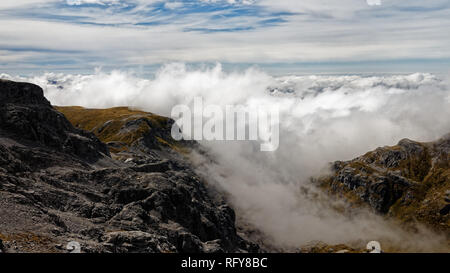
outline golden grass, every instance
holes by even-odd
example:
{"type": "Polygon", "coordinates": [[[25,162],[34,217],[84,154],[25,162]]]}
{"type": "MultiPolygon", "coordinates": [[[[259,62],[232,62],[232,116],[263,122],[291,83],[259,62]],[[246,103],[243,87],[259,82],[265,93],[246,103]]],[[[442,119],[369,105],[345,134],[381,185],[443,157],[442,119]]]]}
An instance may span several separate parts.
{"type": "Polygon", "coordinates": [[[22,233],[0,234],[0,239],[5,243],[9,243],[14,241],[16,246],[18,246],[21,252],[46,252],[44,253],[59,252],[55,248],[55,241],[51,238],[29,232],[24,232],[22,233]]]}
{"type": "MultiPolygon", "coordinates": [[[[55,106],[55,109],[63,113],[70,122],[76,127],[84,130],[93,132],[103,143],[113,142],[117,142],[119,147],[110,147],[111,152],[115,153],[127,150],[135,143],[153,130],[158,130],[168,126],[170,119],[162,116],[138,110],[134,110],[127,107],[117,107],[106,109],[90,109],[77,106],[65,107],[55,106]],[[134,121],[139,119],[144,119],[149,122],[140,122],[136,123],[137,127],[132,130],[122,130],[128,122],[134,121]]],[[[162,146],[166,146],[178,152],[182,153],[186,152],[184,148],[172,139],[164,139],[160,137],[155,137],[162,146]]]]}

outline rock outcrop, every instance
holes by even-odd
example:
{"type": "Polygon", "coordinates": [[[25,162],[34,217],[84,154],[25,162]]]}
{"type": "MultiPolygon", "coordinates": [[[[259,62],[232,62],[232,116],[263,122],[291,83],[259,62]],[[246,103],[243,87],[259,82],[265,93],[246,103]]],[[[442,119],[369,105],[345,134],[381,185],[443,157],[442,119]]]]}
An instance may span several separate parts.
{"type": "Polygon", "coordinates": [[[85,161],[93,162],[106,155],[110,154],[105,144],[101,142],[91,133],[74,128],[66,118],[52,107],[49,101],[44,98],[42,89],[36,85],[25,83],[17,83],[9,81],[0,80],[0,133],[2,136],[9,137],[21,143],[26,144],[41,145],[63,153],[73,155],[85,161]]]}
{"type": "Polygon", "coordinates": [[[428,143],[423,143],[405,139],[401,140],[396,146],[379,148],[355,159],[346,162],[338,161],[331,164],[331,175],[318,179],[317,182],[331,193],[343,196],[352,203],[368,204],[372,208],[379,213],[395,217],[405,222],[418,221],[425,223],[434,228],[446,232],[450,231],[450,155],[450,133],[437,141],[428,143]]]}
{"type": "Polygon", "coordinates": [[[188,142],[173,143],[167,130],[171,125],[171,120],[148,113],[121,108],[106,110],[93,110],[81,108],[54,108],[44,97],[42,89],[35,85],[8,81],[0,81],[0,241],[3,252],[67,252],[66,244],[72,240],[80,243],[82,252],[257,252],[258,246],[239,237],[236,232],[234,211],[223,201],[211,196],[204,180],[195,173],[184,156],[196,144],[188,142]],[[67,114],[71,122],[57,109],[67,114]]]}

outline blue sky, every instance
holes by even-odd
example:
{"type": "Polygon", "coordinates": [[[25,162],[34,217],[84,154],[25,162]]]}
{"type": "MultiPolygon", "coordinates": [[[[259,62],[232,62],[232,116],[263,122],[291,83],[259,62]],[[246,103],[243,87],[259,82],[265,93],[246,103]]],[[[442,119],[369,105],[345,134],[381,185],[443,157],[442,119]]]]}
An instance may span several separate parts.
{"type": "Polygon", "coordinates": [[[298,73],[429,72],[448,72],[450,65],[450,1],[436,0],[419,1],[415,0],[248,0],[186,0],[170,1],[148,0],[1,0],[0,5],[0,72],[22,74],[49,71],[88,73],[99,67],[103,69],[131,69],[145,73],[153,71],[161,64],[171,62],[185,62],[194,66],[219,62],[229,69],[239,69],[254,65],[275,74],[298,73]]]}

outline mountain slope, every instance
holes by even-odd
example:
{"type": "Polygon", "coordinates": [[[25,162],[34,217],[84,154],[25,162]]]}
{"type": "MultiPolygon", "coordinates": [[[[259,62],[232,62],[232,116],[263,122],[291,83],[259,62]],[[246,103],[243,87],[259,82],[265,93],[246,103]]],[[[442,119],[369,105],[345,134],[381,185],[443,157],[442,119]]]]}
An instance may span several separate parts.
{"type": "Polygon", "coordinates": [[[403,139],[396,146],[379,148],[355,159],[346,162],[338,161],[333,163],[331,167],[331,174],[317,180],[320,185],[331,193],[345,198],[353,204],[366,204],[379,213],[395,217],[405,222],[423,222],[437,230],[443,231],[450,235],[450,133],[444,137],[434,142],[424,143],[403,139]]]}
{"type": "MultiPolygon", "coordinates": [[[[173,151],[167,130],[172,120],[141,112],[127,115],[124,124],[122,114],[129,109],[112,109],[115,114],[98,120],[105,130],[92,130],[108,142],[108,146],[100,141],[94,134],[75,127],[43,97],[42,89],[32,84],[0,80],[0,250],[8,252],[65,252],[65,246],[70,241],[79,241],[83,252],[237,252],[258,251],[258,246],[242,239],[236,233],[234,211],[222,201],[212,198],[202,178],[196,175],[181,153],[173,151]],[[151,121],[143,120],[143,116],[154,117],[151,121]],[[113,121],[105,125],[106,119],[113,121]],[[102,131],[111,133],[101,135],[102,131]]],[[[179,148],[186,153],[194,144],[181,142],[179,148]]],[[[73,112],[73,117],[81,117],[79,113],[73,112]]],[[[88,113],[85,117],[100,115],[88,113]]]]}
{"type": "Polygon", "coordinates": [[[106,143],[112,152],[119,154],[124,151],[143,152],[147,152],[151,150],[173,150],[177,152],[189,152],[182,146],[194,145],[194,142],[178,141],[173,140],[171,136],[171,128],[174,121],[169,118],[137,110],[133,110],[126,107],[118,107],[106,109],[88,109],[76,106],[74,107],[54,107],[59,111],[64,114],[71,123],[78,128],[94,133],[102,142],[106,143]]]}

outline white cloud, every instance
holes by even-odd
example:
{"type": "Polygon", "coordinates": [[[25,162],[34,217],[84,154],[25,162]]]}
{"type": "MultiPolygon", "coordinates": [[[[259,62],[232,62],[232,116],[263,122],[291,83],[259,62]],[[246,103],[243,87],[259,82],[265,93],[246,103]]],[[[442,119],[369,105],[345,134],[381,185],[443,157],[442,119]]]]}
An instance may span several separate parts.
{"type": "MultiPolygon", "coordinates": [[[[251,16],[244,12],[241,16],[228,16],[225,10],[215,10],[210,13],[187,13],[182,16],[152,11],[149,5],[158,1],[138,1],[139,5],[123,12],[116,12],[111,8],[87,9],[52,9],[50,4],[45,10],[51,15],[40,17],[27,17],[9,10],[0,19],[0,39],[2,48],[20,48],[83,51],[77,55],[66,54],[68,60],[75,59],[91,64],[93,56],[118,67],[122,65],[136,66],[172,61],[195,62],[266,63],[323,62],[350,62],[407,59],[450,59],[450,36],[442,35],[450,27],[449,8],[443,1],[436,0],[423,2],[386,0],[380,7],[372,8],[363,0],[347,0],[339,1],[317,0],[298,1],[294,0],[276,1],[269,0],[253,1],[232,1],[239,4],[254,4],[245,8],[260,10],[262,16],[251,16]],[[83,24],[52,18],[51,14],[64,18],[79,17],[83,24]],[[230,29],[229,32],[186,31],[187,29],[212,30],[230,29]],[[264,25],[263,20],[284,19],[277,23],[264,25]],[[270,13],[290,12],[295,14],[273,17],[270,13]],[[150,23],[147,25],[133,25],[139,23],[150,23]],[[234,29],[245,29],[240,31],[231,31],[234,29]]],[[[25,4],[44,4],[43,0],[1,1],[0,9],[25,4]]],[[[115,0],[69,0],[72,4],[91,3],[115,3],[115,0]]],[[[181,7],[181,1],[167,1],[164,6],[175,10],[181,7]]],[[[21,54],[23,62],[37,59],[21,54]]],[[[31,52],[40,56],[43,52],[31,52]]],[[[212,5],[218,1],[208,1],[212,5]]],[[[9,53],[17,56],[17,52],[9,53]]]]}
{"type": "Polygon", "coordinates": [[[229,4],[237,4],[250,5],[255,3],[257,1],[253,0],[199,0],[200,2],[211,3],[216,3],[225,2],[229,4]]]}
{"type": "Polygon", "coordinates": [[[17,7],[35,4],[41,4],[59,1],[57,0],[3,0],[1,1],[0,2],[0,9],[14,8],[17,7]]]}
{"type": "Polygon", "coordinates": [[[102,5],[109,4],[113,4],[119,2],[118,0],[66,0],[67,4],[70,5],[74,5],[91,4],[98,4],[102,5]]]}
{"type": "Polygon", "coordinates": [[[166,2],[164,6],[169,9],[175,9],[183,7],[183,3],[181,2],[166,2]]]}
{"type": "Polygon", "coordinates": [[[382,4],[381,0],[368,0],[366,1],[368,5],[373,6],[380,6],[382,4]]]}
{"type": "Polygon", "coordinates": [[[351,159],[379,146],[392,145],[404,137],[422,141],[434,140],[450,131],[450,125],[445,117],[450,116],[450,92],[448,79],[429,74],[421,74],[361,77],[357,76],[295,76],[273,77],[256,69],[250,69],[241,73],[225,73],[219,65],[205,69],[190,69],[179,63],[163,66],[153,79],[143,79],[132,74],[119,71],[104,73],[100,71],[92,75],[75,75],[48,73],[28,78],[12,77],[18,80],[30,81],[43,86],[46,97],[55,105],[78,105],[101,108],[127,105],[168,116],[172,107],[180,103],[187,104],[196,96],[203,96],[205,104],[278,105],[281,110],[280,121],[280,148],[274,153],[261,153],[257,144],[245,142],[213,143],[205,142],[218,165],[196,156],[199,170],[208,176],[208,181],[226,191],[239,216],[249,221],[279,243],[295,248],[314,239],[331,243],[341,243],[358,240],[379,240],[383,243],[389,242],[416,250],[428,251],[441,243],[440,237],[427,233],[413,235],[370,213],[360,212],[352,220],[330,210],[327,204],[309,199],[301,190],[301,186],[316,191],[308,182],[309,176],[319,174],[322,167],[330,161],[351,159]],[[295,92],[284,93],[283,89],[295,92]],[[268,91],[277,89],[273,94],[268,91]]]}

